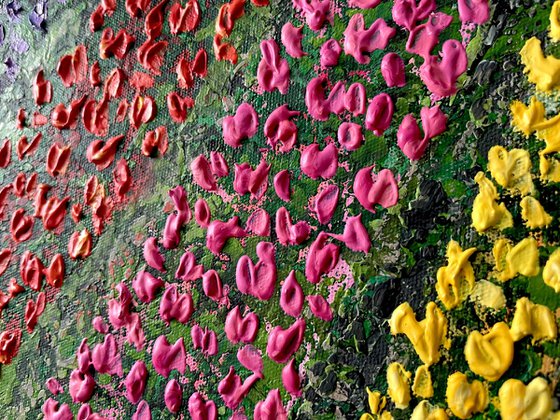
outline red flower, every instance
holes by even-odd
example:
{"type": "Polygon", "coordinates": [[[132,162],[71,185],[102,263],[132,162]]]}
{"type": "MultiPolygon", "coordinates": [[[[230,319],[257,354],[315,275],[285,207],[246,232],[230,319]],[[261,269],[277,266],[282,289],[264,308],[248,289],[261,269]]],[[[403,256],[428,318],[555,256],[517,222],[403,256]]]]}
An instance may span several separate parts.
{"type": "Polygon", "coordinates": [[[115,120],[118,124],[119,123],[123,122],[126,117],[129,105],[126,99],[122,99],[119,104],[117,110],[115,120]]]}
{"type": "Polygon", "coordinates": [[[168,20],[172,35],[180,33],[189,32],[196,29],[200,22],[200,8],[198,0],[189,0],[183,9],[177,1],[170,9],[168,20]]]}
{"type": "Polygon", "coordinates": [[[12,360],[18,353],[20,347],[21,341],[21,330],[19,328],[9,331],[5,331],[0,334],[0,363],[5,364],[10,364],[12,360]]]}
{"type": "Polygon", "coordinates": [[[167,41],[153,41],[152,39],[148,39],[137,49],[137,57],[138,61],[145,69],[150,71],[157,76],[161,74],[160,68],[163,63],[164,56],[168,43],[167,41]]]}
{"type": "Polygon", "coordinates": [[[117,59],[123,59],[128,52],[135,41],[135,37],[127,33],[124,29],[120,29],[118,33],[115,36],[112,28],[106,28],[102,33],[100,44],[100,56],[102,59],[106,59],[114,55],[117,59]]]}
{"type": "Polygon", "coordinates": [[[10,282],[8,287],[9,297],[13,297],[23,292],[24,290],[23,286],[22,286],[18,284],[16,279],[11,277],[10,282]]]}
{"type": "Polygon", "coordinates": [[[176,69],[177,77],[180,88],[188,89],[192,87],[194,82],[192,73],[191,65],[188,60],[184,58],[180,58],[177,64],[176,69]]]}
{"type": "Polygon", "coordinates": [[[87,149],[87,160],[91,163],[95,164],[98,171],[100,171],[105,169],[113,163],[118,145],[124,138],[124,135],[119,135],[109,139],[105,142],[101,140],[96,140],[90,143],[87,149]]]}
{"type": "Polygon", "coordinates": [[[125,5],[126,10],[132,18],[133,17],[139,17],[142,12],[145,12],[148,7],[150,3],[150,0],[126,0],[125,5]]]}
{"type": "Polygon", "coordinates": [[[24,196],[25,192],[25,188],[26,178],[25,174],[23,172],[19,172],[12,184],[14,193],[16,196],[20,198],[24,196]]]}
{"type": "Polygon", "coordinates": [[[70,238],[68,245],[68,250],[70,258],[75,260],[79,258],[85,259],[91,254],[92,244],[92,240],[90,232],[86,229],[81,230],[83,231],[78,232],[74,232],[70,238]]]}
{"type": "Polygon", "coordinates": [[[232,32],[234,27],[235,21],[244,15],[245,0],[233,0],[228,3],[221,5],[216,22],[216,34],[225,37],[229,36],[232,32]]]}
{"type": "Polygon", "coordinates": [[[53,230],[57,228],[63,221],[66,214],[66,210],[68,202],[71,198],[67,197],[61,200],[56,197],[51,197],[45,204],[42,213],[42,219],[44,228],[48,230],[53,230]]]}
{"type": "Polygon", "coordinates": [[[53,177],[65,174],[67,168],[70,160],[71,150],[70,146],[63,146],[60,142],[55,142],[50,148],[47,154],[46,171],[53,177]]]}
{"type": "Polygon", "coordinates": [[[216,34],[214,38],[213,44],[213,48],[216,59],[219,61],[225,60],[231,62],[234,66],[238,60],[238,55],[236,50],[234,46],[228,43],[222,43],[223,35],[216,34]]]}
{"type": "Polygon", "coordinates": [[[0,275],[1,275],[5,272],[9,265],[11,259],[12,253],[12,252],[9,248],[5,248],[5,249],[0,250],[0,275]]]}
{"type": "Polygon", "coordinates": [[[10,183],[0,189],[0,218],[3,218],[4,214],[3,212],[5,207],[7,198],[13,187],[10,183]]]}
{"type": "Polygon", "coordinates": [[[88,66],[87,53],[85,46],[79,45],[76,49],[73,55],[65,55],[60,58],[57,68],[57,72],[61,78],[62,82],[65,87],[70,87],[75,83],[80,83],[86,79],[88,66]]]}
{"type": "Polygon", "coordinates": [[[77,223],[81,220],[82,214],[82,205],[78,203],[76,204],[74,204],[71,209],[71,214],[72,220],[76,223],[77,223]]]}
{"type": "Polygon", "coordinates": [[[25,251],[22,255],[20,259],[20,276],[24,284],[29,287],[33,290],[37,291],[41,290],[44,273],[43,274],[44,266],[40,259],[29,251],[25,251]]]}
{"type": "Polygon", "coordinates": [[[199,77],[204,78],[207,74],[208,58],[207,54],[205,50],[201,48],[197,53],[193,62],[191,66],[192,72],[198,75],[199,77]]]}
{"type": "Polygon", "coordinates": [[[25,113],[25,109],[21,108],[18,111],[16,118],[16,125],[19,130],[21,130],[24,128],[25,124],[25,120],[26,116],[25,113]]]}
{"type": "Polygon", "coordinates": [[[118,197],[122,198],[130,189],[132,182],[131,173],[128,165],[125,159],[121,158],[118,162],[113,172],[113,176],[115,185],[115,191],[118,197]]]}
{"type": "Polygon", "coordinates": [[[44,311],[46,302],[45,301],[45,294],[42,292],[37,295],[37,301],[29,300],[26,305],[24,316],[24,319],[29,333],[32,333],[37,323],[39,317],[44,311]]]}
{"type": "Polygon", "coordinates": [[[98,61],[96,61],[91,67],[90,69],[89,78],[90,85],[93,87],[97,86],[101,84],[100,70],[100,66],[98,61]]]}
{"type": "Polygon", "coordinates": [[[152,8],[146,16],[144,24],[146,34],[149,39],[154,39],[161,35],[163,26],[163,10],[168,0],[163,0],[152,8]]]}
{"type": "Polygon", "coordinates": [[[153,130],[147,132],[142,143],[142,153],[146,156],[150,157],[154,157],[158,155],[162,156],[166,153],[168,146],[168,137],[167,130],[165,126],[161,126],[153,130]]]}
{"type": "Polygon", "coordinates": [[[101,5],[98,5],[96,9],[94,10],[90,16],[89,23],[90,31],[93,32],[98,31],[103,26],[104,22],[103,9],[101,5]]]}
{"type": "Polygon", "coordinates": [[[36,172],[35,172],[31,174],[31,175],[27,180],[25,187],[25,191],[30,199],[33,198],[35,189],[36,189],[37,183],[37,178],[38,176],[36,172]]]}
{"type": "Polygon", "coordinates": [[[141,124],[147,123],[151,121],[155,117],[156,111],[156,103],[152,98],[148,96],[144,96],[136,95],[131,105],[129,115],[130,122],[134,128],[139,128],[141,124]]]}
{"type": "MultiPolygon", "coordinates": [[[[59,129],[72,129],[76,128],[77,120],[81,109],[86,99],[85,95],[77,100],[73,100],[68,109],[61,103],[55,106],[54,110],[51,113],[51,124],[55,127],[59,129]]],[[[34,116],[35,119],[35,113],[34,116]]]]}
{"type": "Polygon", "coordinates": [[[44,207],[46,203],[47,199],[46,197],[52,186],[43,183],[38,185],[37,190],[34,197],[34,204],[35,210],[33,216],[37,218],[42,218],[44,207]]]}
{"type": "Polygon", "coordinates": [[[126,75],[123,70],[119,68],[116,68],[111,71],[105,82],[103,94],[104,99],[108,99],[120,97],[122,95],[123,91],[124,84],[126,80],[126,75]]]}
{"type": "Polygon", "coordinates": [[[51,81],[45,80],[43,71],[42,69],[37,72],[34,80],[32,90],[34,100],[36,105],[39,106],[46,103],[50,103],[52,98],[52,86],[51,81]]]}
{"type": "Polygon", "coordinates": [[[11,160],[11,144],[10,139],[6,138],[3,143],[0,147],[0,168],[5,168],[10,164],[11,160]]]}
{"type": "Polygon", "coordinates": [[[11,235],[14,241],[19,243],[28,240],[31,236],[33,232],[34,221],[31,216],[25,216],[25,211],[23,208],[19,208],[13,213],[10,225],[10,229],[11,235]]]}
{"type": "Polygon", "coordinates": [[[19,160],[23,160],[27,155],[33,154],[38,147],[40,142],[42,138],[42,132],[38,132],[29,144],[26,136],[22,136],[19,140],[17,146],[17,153],[19,160]]]}
{"type": "Polygon", "coordinates": [[[175,92],[170,92],[167,96],[167,105],[169,113],[171,117],[175,122],[180,123],[186,119],[187,115],[187,110],[194,105],[192,98],[188,97],[183,98],[175,92]]]}
{"type": "Polygon", "coordinates": [[[108,114],[109,110],[108,101],[104,98],[99,102],[90,99],[85,105],[82,114],[82,121],[86,129],[93,134],[100,137],[106,136],[108,132],[108,114]]]}
{"type": "Polygon", "coordinates": [[[58,288],[62,286],[65,273],[65,264],[62,255],[58,252],[51,260],[50,264],[44,271],[46,278],[47,283],[53,287],[58,288]]]}
{"type": "Polygon", "coordinates": [[[103,187],[99,183],[97,177],[93,174],[88,180],[84,188],[84,201],[86,205],[92,205],[98,195],[102,194],[103,187]]]}

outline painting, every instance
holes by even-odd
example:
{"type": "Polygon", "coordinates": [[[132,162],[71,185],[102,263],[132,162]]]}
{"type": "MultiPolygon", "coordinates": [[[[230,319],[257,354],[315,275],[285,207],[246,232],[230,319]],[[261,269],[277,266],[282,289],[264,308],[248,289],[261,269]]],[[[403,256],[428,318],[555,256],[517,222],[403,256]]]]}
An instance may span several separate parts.
{"type": "Polygon", "coordinates": [[[206,420],[361,419],[560,419],[560,348],[558,341],[560,304],[560,1],[484,0],[8,0],[0,6],[0,418],[9,420],[182,419],[206,420]]]}

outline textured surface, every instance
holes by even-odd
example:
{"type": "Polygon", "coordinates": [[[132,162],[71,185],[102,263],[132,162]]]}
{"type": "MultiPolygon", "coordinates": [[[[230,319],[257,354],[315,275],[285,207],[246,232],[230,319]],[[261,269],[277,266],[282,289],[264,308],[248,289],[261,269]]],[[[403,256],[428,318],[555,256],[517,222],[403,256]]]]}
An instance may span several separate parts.
{"type": "MultiPolygon", "coordinates": [[[[350,205],[351,214],[362,213],[374,247],[367,256],[344,249],[342,256],[348,266],[341,265],[338,276],[326,279],[316,290],[326,296],[331,284],[353,285],[341,288],[334,299],[335,319],[329,324],[310,317],[306,336],[307,348],[300,349],[297,361],[304,361],[307,372],[303,397],[292,404],[293,418],[354,418],[367,409],[365,385],[385,391],[385,368],[389,361],[415,356],[405,337],[391,337],[386,320],[397,305],[406,300],[420,313],[428,300],[435,300],[434,284],[437,268],[445,263],[445,249],[450,238],[460,241],[464,249],[475,245],[480,251],[491,251],[491,242],[473,232],[469,213],[475,193],[474,174],[486,166],[487,152],[493,144],[532,149],[532,145],[510,127],[509,104],[512,99],[525,100],[529,87],[522,74],[517,54],[527,37],[546,34],[550,4],[498,2],[492,6],[491,20],[477,30],[468,46],[469,70],[460,79],[458,95],[442,101],[442,108],[449,117],[447,132],[433,140],[421,161],[412,164],[398,149],[395,139],[398,123],[409,111],[417,115],[421,107],[430,103],[429,94],[418,77],[411,76],[405,89],[386,89],[378,71],[383,52],[373,52],[371,64],[364,67],[345,55],[329,77],[350,82],[371,78],[366,87],[369,98],[384,90],[395,98],[396,112],[390,129],[380,138],[367,131],[365,145],[347,158],[350,173],[370,164],[391,168],[399,176],[400,198],[397,206],[368,215],[356,202],[350,205]]],[[[63,288],[46,292],[49,302],[32,335],[24,332],[18,357],[0,370],[0,406],[6,418],[36,418],[49,392],[43,384],[52,375],[64,384],[75,365],[75,351],[83,337],[88,337],[91,346],[103,339],[91,326],[92,317],[106,314],[108,297],[114,297],[114,286],[122,280],[129,284],[142,263],[141,246],[145,238],[162,232],[165,216],[163,210],[169,188],[181,183],[188,191],[192,207],[196,196],[206,196],[214,218],[225,220],[238,213],[243,221],[252,205],[246,196],[224,204],[218,195],[210,196],[193,185],[188,167],[193,157],[219,149],[233,161],[260,162],[259,150],[267,143],[261,131],[239,150],[225,149],[221,135],[221,118],[232,113],[242,101],[249,101],[264,115],[285,102],[293,109],[304,110],[305,85],[315,75],[320,39],[305,27],[304,49],[309,48],[309,55],[296,61],[287,57],[292,71],[289,95],[256,93],[256,70],[260,57],[259,40],[279,37],[280,28],[293,11],[282,2],[274,2],[269,8],[248,7],[230,38],[241,54],[238,65],[211,60],[207,79],[196,88],[196,104],[185,124],[169,126],[170,147],[163,159],[138,159],[144,127],[126,142],[135,185],[126,202],[116,205],[111,221],[96,241],[91,257],[80,263],[69,262],[63,288]]],[[[27,20],[28,8],[15,20],[0,15],[6,34],[0,53],[4,60],[10,58],[17,64],[0,75],[0,133],[14,141],[21,135],[13,127],[18,107],[32,109],[31,82],[38,68],[43,67],[55,86],[54,104],[67,98],[54,71],[60,55],[71,52],[82,41],[95,55],[100,33],[90,35],[86,28],[91,9],[85,2],[49,2],[46,32],[33,29],[27,20]],[[28,45],[20,54],[13,46],[18,38],[28,45]]],[[[227,311],[206,300],[197,308],[196,322],[217,331],[224,360],[210,360],[191,350],[197,368],[185,375],[185,400],[194,390],[194,382],[201,378],[210,398],[223,406],[215,389],[219,378],[215,371],[225,375],[230,364],[242,370],[235,356],[236,349],[224,337],[223,324],[227,311]]],[[[91,402],[92,410],[117,418],[128,418],[136,409],[123,397],[124,389],[107,375],[98,375],[98,387],[91,402]]],[[[94,136],[81,130],[67,178],[57,180],[59,191],[80,191],[94,168],[85,159],[85,149],[94,136]]],[[[517,354],[510,376],[527,380],[543,367],[542,354],[558,362],[558,346],[551,344],[524,347],[517,354]]],[[[157,314],[158,301],[138,306],[148,344],[164,332],[173,343],[178,336],[189,337],[189,327],[176,324],[166,327],[157,314]]],[[[202,46],[211,51],[217,5],[206,5],[203,19],[194,39],[190,34],[169,49],[169,64],[185,47],[192,51],[202,46]]],[[[560,298],[543,285],[520,277],[503,286],[511,308],[515,297],[526,295],[557,310],[560,298]]],[[[0,171],[0,185],[10,183],[18,172],[37,170],[45,182],[44,155],[57,134],[52,128],[44,130],[44,140],[33,158],[0,171]]],[[[277,293],[269,303],[232,293],[232,305],[247,303],[261,318],[261,326],[292,323],[279,309],[277,293]]],[[[282,388],[279,374],[282,367],[265,358],[265,379],[257,383],[243,403],[247,413],[274,388],[282,388]]],[[[304,205],[321,183],[301,176],[296,183],[293,199],[286,206],[295,220],[310,219],[304,205]]],[[[18,248],[39,253],[54,247],[64,248],[74,223],[67,217],[65,233],[57,236],[43,231],[18,248]]],[[[323,123],[298,119],[300,144],[335,135],[339,122],[335,117],[323,123]]],[[[165,408],[162,397],[167,380],[150,374],[146,394],[155,418],[173,418],[165,408]]],[[[190,245],[199,262],[208,267],[219,266],[203,246],[205,233],[192,224],[183,235],[182,245],[190,245]]],[[[278,277],[283,280],[291,269],[302,271],[305,263],[298,247],[277,249],[278,277]]],[[[440,365],[431,373],[435,383],[444,384],[452,369],[465,371],[461,345],[451,349],[452,368],[440,365]]],[[[492,322],[493,314],[481,321],[474,307],[463,307],[456,311],[454,320],[473,329],[492,322]]],[[[156,87],[148,91],[160,104],[176,79],[171,63],[156,87]],[[165,83],[166,74],[173,76],[173,82],[165,83]]],[[[1,329],[21,316],[27,297],[21,294],[2,312],[1,329]]],[[[249,238],[242,247],[240,241],[229,242],[225,250],[234,262],[245,253],[253,257],[257,238],[249,238]]],[[[271,175],[286,167],[299,171],[299,153],[295,152],[271,158],[271,175]]],[[[344,8],[324,36],[340,38],[353,11],[344,8]]],[[[137,352],[127,344],[122,358],[125,371],[138,359],[151,360],[145,351],[137,352]]],[[[383,4],[372,11],[363,11],[369,23],[379,15],[390,21],[390,5],[383,4]]],[[[556,193],[541,196],[541,201],[553,216],[558,216],[556,193]]],[[[235,289],[235,264],[226,264],[222,280],[235,289]]],[[[439,38],[461,38],[458,19],[439,38]]],[[[404,52],[405,36],[399,32],[388,49],[404,52]]],[[[18,265],[14,262],[0,280],[4,288],[10,278],[17,276],[18,265]]],[[[107,22],[115,26],[129,18],[122,7],[107,22]]],[[[169,122],[164,106],[147,129],[169,122]]],[[[264,207],[273,215],[279,200],[272,192],[264,207]]],[[[176,267],[181,251],[167,253],[169,267],[176,267]]],[[[255,344],[261,350],[266,346],[266,330],[262,328],[255,344]]],[[[439,9],[457,17],[456,9],[441,2],[439,9]]],[[[437,401],[444,401],[445,386],[435,387],[437,401]]],[[[0,226],[2,237],[9,235],[6,216],[0,226]]],[[[349,177],[339,170],[335,181],[341,185],[349,177]]],[[[115,65],[101,63],[104,76],[115,65]]],[[[110,171],[97,176],[107,183],[111,178],[110,171]]],[[[547,368],[542,371],[552,379],[558,372],[547,368]]],[[[232,174],[224,182],[232,195],[232,174]]],[[[558,232],[558,217],[547,232],[558,232]]],[[[57,398],[61,402],[72,402],[67,393],[57,398]]],[[[306,294],[314,289],[301,278],[306,294]]],[[[343,210],[340,206],[334,220],[342,220],[343,210]]],[[[222,407],[219,414],[231,416],[232,411],[222,407]]],[[[408,418],[411,411],[401,411],[398,418],[408,418]]],[[[487,418],[499,418],[493,408],[487,418]]],[[[341,233],[342,224],[331,229],[341,233]]],[[[520,240],[514,230],[509,237],[520,240]]]]}

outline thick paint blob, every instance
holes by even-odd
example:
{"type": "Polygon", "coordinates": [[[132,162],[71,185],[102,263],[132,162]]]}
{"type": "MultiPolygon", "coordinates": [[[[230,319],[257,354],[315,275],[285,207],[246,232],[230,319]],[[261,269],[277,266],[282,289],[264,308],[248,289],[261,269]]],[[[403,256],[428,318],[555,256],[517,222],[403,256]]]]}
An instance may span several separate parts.
{"type": "Polygon", "coordinates": [[[237,109],[235,115],[224,118],[222,124],[224,142],[232,147],[237,147],[241,146],[241,141],[252,137],[256,134],[258,126],[258,117],[253,107],[247,103],[242,103],[237,109]]]}
{"type": "Polygon", "coordinates": [[[302,50],[303,26],[298,28],[294,26],[291,22],[287,22],[282,26],[281,33],[281,40],[284,47],[288,55],[289,55],[293,58],[298,58],[302,57],[307,54],[302,50]]]}
{"type": "Polygon", "coordinates": [[[267,355],[273,360],[278,363],[286,363],[294,354],[299,348],[303,340],[306,324],[304,320],[300,318],[295,321],[291,326],[285,329],[279,326],[274,327],[269,334],[267,346],[267,355]]]}
{"type": "Polygon", "coordinates": [[[355,196],[363,207],[371,212],[375,213],[375,205],[378,204],[385,208],[392,207],[397,203],[399,194],[397,183],[392,172],[388,169],[382,169],[378,174],[372,173],[373,165],[359,170],[356,175],[353,186],[355,196]]]}
{"type": "Polygon", "coordinates": [[[274,245],[269,242],[260,242],[256,248],[256,253],[259,261],[255,264],[247,255],[243,255],[238,261],[236,271],[236,283],[238,288],[241,293],[250,295],[262,300],[266,300],[270,299],[274,291],[277,276],[274,245]]]}
{"type": "Polygon", "coordinates": [[[321,150],[319,144],[314,143],[309,145],[302,151],[300,159],[300,166],[302,171],[308,176],[313,179],[323,178],[324,179],[330,179],[335,175],[338,168],[338,149],[333,144],[329,144],[321,150]]]}
{"type": "Polygon", "coordinates": [[[353,15],[350,19],[347,27],[344,33],[344,51],[347,55],[351,55],[359,64],[368,64],[370,61],[368,54],[378,49],[385,49],[390,39],[395,36],[396,30],[388,26],[384,19],[378,18],[367,30],[365,27],[364,16],[358,13],[353,15]]]}
{"type": "Polygon", "coordinates": [[[406,83],[404,62],[398,54],[394,53],[387,53],[383,58],[381,62],[381,72],[384,79],[388,87],[403,87],[406,83]]]}
{"type": "Polygon", "coordinates": [[[280,293],[280,305],[286,314],[295,318],[300,317],[304,302],[304,293],[302,288],[298,282],[293,269],[284,281],[280,293]]]}
{"type": "Polygon", "coordinates": [[[339,58],[342,52],[342,48],[339,43],[336,39],[329,39],[322,44],[320,51],[320,63],[322,67],[333,67],[337,65],[339,61],[339,58]]]}
{"type": "Polygon", "coordinates": [[[234,344],[241,342],[249,344],[253,342],[256,337],[259,327],[259,320],[256,314],[251,312],[242,316],[239,307],[235,306],[227,315],[224,328],[227,338],[234,344]]]}
{"type": "Polygon", "coordinates": [[[324,232],[320,232],[315,240],[310,246],[308,255],[306,260],[305,271],[305,275],[308,281],[314,284],[320,283],[323,274],[330,272],[337,264],[339,260],[340,248],[336,245],[332,243],[327,243],[329,236],[324,232]]]}
{"type": "Polygon", "coordinates": [[[157,373],[167,378],[172,370],[176,369],[183,374],[185,373],[186,364],[184,343],[183,338],[179,338],[173,345],[169,344],[166,337],[164,335],[160,335],[155,341],[152,352],[152,364],[157,373]]]}

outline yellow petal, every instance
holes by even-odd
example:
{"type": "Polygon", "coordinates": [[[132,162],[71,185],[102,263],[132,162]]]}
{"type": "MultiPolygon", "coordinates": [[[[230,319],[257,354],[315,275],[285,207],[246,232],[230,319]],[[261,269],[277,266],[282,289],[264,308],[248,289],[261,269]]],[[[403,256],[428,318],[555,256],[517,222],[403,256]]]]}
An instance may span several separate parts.
{"type": "Polygon", "coordinates": [[[501,309],[506,306],[506,301],[504,293],[502,288],[497,285],[486,280],[481,280],[476,282],[475,286],[471,295],[471,299],[476,302],[487,308],[491,308],[495,310],[501,309]]]}
{"type": "Polygon", "coordinates": [[[405,370],[405,369],[399,362],[393,362],[388,366],[387,373],[388,394],[393,401],[396,408],[403,409],[408,407],[411,398],[410,389],[410,383],[411,373],[405,370]]]}
{"type": "Polygon", "coordinates": [[[512,363],[514,350],[514,343],[507,325],[503,322],[498,322],[492,328],[490,332],[484,335],[477,331],[473,331],[468,336],[464,351],[466,359],[470,369],[475,373],[483,377],[489,381],[496,381],[506,372],[512,363]]]}
{"type": "Polygon", "coordinates": [[[448,310],[454,308],[460,304],[471,292],[475,282],[474,272],[472,266],[469,261],[470,256],[476,251],[476,248],[470,248],[464,251],[456,241],[451,240],[448,245],[447,251],[448,265],[439,268],[437,274],[436,291],[440,300],[448,310]]]}
{"type": "Polygon", "coordinates": [[[496,188],[490,180],[484,176],[484,173],[480,172],[474,177],[479,186],[479,193],[474,199],[472,215],[473,226],[480,234],[491,228],[495,227],[501,230],[513,226],[513,222],[511,214],[506,208],[503,203],[499,204],[496,202],[499,198],[496,188]]]}
{"type": "Polygon", "coordinates": [[[493,253],[496,265],[495,266],[497,273],[497,278],[504,282],[513,278],[519,274],[529,277],[537,275],[539,271],[539,265],[538,244],[534,238],[530,237],[524,239],[512,247],[511,242],[503,238],[496,241],[493,248],[493,253]]]}
{"type": "Polygon", "coordinates": [[[530,172],[531,166],[531,162],[529,152],[523,149],[513,149],[509,151],[501,146],[493,146],[488,153],[488,169],[498,184],[507,189],[513,194],[518,194],[525,195],[533,192],[534,188],[530,172]]]}
{"type": "Polygon", "coordinates": [[[529,335],[533,335],[533,343],[543,340],[554,340],[557,336],[557,327],[555,317],[552,311],[547,307],[543,305],[533,303],[528,298],[524,297],[517,300],[515,312],[510,330],[511,336],[515,342],[529,335]]]}
{"type": "Polygon", "coordinates": [[[538,200],[530,196],[527,196],[522,199],[520,203],[521,209],[522,209],[521,214],[526,226],[531,229],[540,228],[548,226],[551,222],[552,218],[544,209],[538,200]]]}
{"type": "Polygon", "coordinates": [[[545,117],[545,111],[544,106],[537,98],[533,96],[528,107],[520,101],[513,101],[510,107],[512,114],[512,125],[523,133],[527,137],[536,130],[535,125],[544,121],[545,117]]]}
{"type": "Polygon", "coordinates": [[[560,247],[552,253],[547,261],[543,270],[543,279],[546,284],[555,290],[556,293],[560,293],[560,247]]]}
{"type": "Polygon", "coordinates": [[[482,382],[475,380],[470,384],[465,374],[457,371],[448,378],[446,393],[446,397],[447,403],[450,409],[455,416],[461,419],[467,419],[476,413],[483,412],[486,408],[488,404],[488,390],[482,382]]]}
{"type": "Polygon", "coordinates": [[[560,81],[560,61],[552,56],[545,57],[542,50],[540,40],[534,37],[528,39],[520,52],[521,60],[525,67],[524,72],[528,73],[528,80],[536,85],[537,89],[545,92],[556,88],[560,81]]]}
{"type": "Polygon", "coordinates": [[[500,413],[503,420],[513,420],[546,419],[551,412],[552,406],[552,400],[550,390],[545,379],[538,377],[534,379],[527,385],[516,379],[510,379],[504,382],[499,391],[500,413]]]}
{"type": "Polygon", "coordinates": [[[432,397],[434,393],[431,375],[429,369],[428,365],[422,365],[417,368],[412,388],[413,393],[418,397],[428,399],[432,397]]]}

